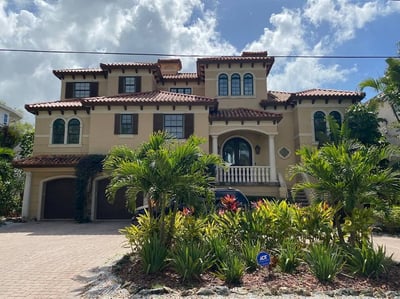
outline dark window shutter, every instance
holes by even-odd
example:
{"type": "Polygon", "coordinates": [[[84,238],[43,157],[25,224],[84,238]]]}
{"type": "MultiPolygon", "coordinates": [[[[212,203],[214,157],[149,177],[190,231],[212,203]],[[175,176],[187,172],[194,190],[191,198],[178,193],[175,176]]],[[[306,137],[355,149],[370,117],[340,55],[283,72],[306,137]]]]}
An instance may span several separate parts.
{"type": "Polygon", "coordinates": [[[99,85],[98,82],[91,82],[90,85],[90,97],[94,97],[98,96],[98,89],[99,85]]]}
{"type": "Polygon", "coordinates": [[[115,114],[114,125],[114,134],[120,134],[120,129],[121,119],[121,115],[119,114],[115,114]]]}
{"type": "Polygon", "coordinates": [[[190,137],[194,132],[194,114],[185,114],[184,116],[184,120],[185,124],[184,131],[185,136],[184,136],[186,139],[190,137]]]}
{"type": "Polygon", "coordinates": [[[132,114],[132,134],[138,134],[138,114],[132,114]]]}
{"type": "Polygon", "coordinates": [[[68,82],[66,83],[65,98],[72,98],[73,96],[73,84],[72,82],[68,82]]]}
{"type": "Polygon", "coordinates": [[[164,127],[163,124],[163,114],[154,114],[153,119],[153,132],[162,131],[164,127]]]}
{"type": "Polygon", "coordinates": [[[141,77],[136,77],[135,81],[136,92],[141,92],[141,77]]]}
{"type": "Polygon", "coordinates": [[[124,87],[124,85],[125,77],[119,77],[118,93],[123,93],[125,92],[124,87]]]}

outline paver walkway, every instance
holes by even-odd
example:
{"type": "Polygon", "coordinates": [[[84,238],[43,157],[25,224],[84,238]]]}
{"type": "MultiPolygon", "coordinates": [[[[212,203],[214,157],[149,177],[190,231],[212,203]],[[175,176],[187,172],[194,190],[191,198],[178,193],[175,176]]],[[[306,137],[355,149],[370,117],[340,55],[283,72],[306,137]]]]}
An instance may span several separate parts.
{"type": "Polygon", "coordinates": [[[68,298],[79,298],[82,289],[89,279],[95,277],[98,267],[104,267],[123,256],[129,249],[123,246],[124,238],[117,230],[130,224],[126,222],[108,222],[81,224],[77,224],[73,222],[29,222],[31,223],[13,224],[0,226],[0,267],[1,271],[0,286],[0,298],[55,298],[59,299],[68,298]]]}

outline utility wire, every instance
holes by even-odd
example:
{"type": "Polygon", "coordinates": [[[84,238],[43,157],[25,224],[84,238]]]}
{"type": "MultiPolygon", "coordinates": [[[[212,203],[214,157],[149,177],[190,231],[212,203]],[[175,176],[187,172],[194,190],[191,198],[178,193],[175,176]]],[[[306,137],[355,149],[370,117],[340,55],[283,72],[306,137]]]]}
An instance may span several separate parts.
{"type": "MultiPolygon", "coordinates": [[[[123,52],[94,51],[80,51],[58,50],[46,50],[24,49],[0,48],[0,52],[12,52],[35,53],[60,54],[74,54],[97,55],[107,55],[130,56],[148,56],[171,57],[191,57],[195,58],[200,57],[210,57],[210,55],[188,54],[177,54],[155,53],[145,53],[123,52]]],[[[386,55],[271,55],[271,57],[280,58],[288,58],[323,59],[377,59],[396,58],[400,58],[400,56],[386,55]]]]}

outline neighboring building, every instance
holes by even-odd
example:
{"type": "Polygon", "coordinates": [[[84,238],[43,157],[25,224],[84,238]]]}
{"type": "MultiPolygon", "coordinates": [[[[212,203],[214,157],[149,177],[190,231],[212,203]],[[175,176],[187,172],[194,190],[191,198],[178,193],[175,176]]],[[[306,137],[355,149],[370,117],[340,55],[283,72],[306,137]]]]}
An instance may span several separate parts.
{"type": "Polygon", "coordinates": [[[9,125],[18,121],[22,119],[22,114],[17,111],[16,110],[9,107],[4,104],[0,103],[0,127],[3,126],[9,126],[9,125]]]}
{"type": "Polygon", "coordinates": [[[378,104],[378,117],[382,120],[380,123],[380,128],[381,132],[386,138],[389,143],[399,146],[400,144],[400,109],[382,98],[382,97],[377,96],[378,104]]]}
{"type": "MultiPolygon", "coordinates": [[[[74,167],[82,156],[90,154],[107,154],[113,145],[124,144],[134,148],[146,140],[153,131],[166,130],[183,140],[193,133],[206,139],[203,149],[207,152],[219,154],[230,166],[226,169],[216,169],[216,184],[234,186],[241,189],[247,195],[263,197],[268,196],[285,197],[292,183],[286,181],[288,167],[297,162],[295,151],[304,145],[317,145],[323,133],[327,131],[325,116],[331,115],[341,123],[346,107],[364,98],[364,93],[336,90],[314,89],[294,93],[269,90],[267,78],[275,59],[264,52],[245,52],[240,56],[224,56],[197,59],[197,73],[180,73],[182,62],[178,59],[161,59],[154,63],[101,63],[99,69],[76,69],[56,70],[52,73],[61,80],[61,100],[26,105],[26,109],[36,116],[35,138],[33,157],[17,162],[18,166],[24,169],[27,174],[23,207],[23,215],[29,218],[46,219],[66,219],[73,218],[75,175],[74,167]]],[[[92,219],[124,218],[130,215],[119,210],[123,204],[111,206],[106,202],[104,193],[108,179],[100,175],[94,182],[90,210],[92,219]]]]}

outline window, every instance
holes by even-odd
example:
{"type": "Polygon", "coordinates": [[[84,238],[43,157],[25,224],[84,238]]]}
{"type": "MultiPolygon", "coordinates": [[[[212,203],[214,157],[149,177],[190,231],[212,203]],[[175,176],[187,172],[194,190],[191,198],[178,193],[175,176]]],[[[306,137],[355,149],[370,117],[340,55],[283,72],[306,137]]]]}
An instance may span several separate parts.
{"type": "Polygon", "coordinates": [[[80,142],[80,122],[78,119],[74,118],[70,120],[69,120],[66,128],[66,122],[62,119],[57,119],[53,122],[52,133],[52,144],[79,144],[80,142]]]}
{"type": "Polygon", "coordinates": [[[68,123],[67,144],[79,144],[80,134],[80,121],[77,119],[71,119],[68,123]]]}
{"type": "Polygon", "coordinates": [[[190,88],[170,88],[170,92],[172,92],[184,94],[192,94],[192,89],[190,88]]]}
{"type": "Polygon", "coordinates": [[[68,82],[67,81],[66,86],[65,98],[74,98],[89,97],[93,97],[98,96],[98,82],[68,82]]]}
{"type": "Polygon", "coordinates": [[[6,112],[3,117],[3,125],[8,125],[9,123],[9,116],[6,112]]]}
{"type": "Polygon", "coordinates": [[[250,74],[248,73],[244,75],[244,95],[250,96],[253,95],[253,76],[250,74]]]}
{"type": "Polygon", "coordinates": [[[165,131],[169,133],[179,139],[189,138],[188,137],[193,134],[194,130],[194,114],[154,114],[153,125],[154,132],[159,131],[165,131]]]}
{"type": "Polygon", "coordinates": [[[340,129],[340,127],[342,122],[341,115],[338,111],[333,111],[328,114],[336,121],[336,122],[339,126],[340,129]]]}
{"type": "Polygon", "coordinates": [[[233,74],[231,77],[231,95],[233,96],[237,96],[241,95],[241,84],[240,75],[238,74],[233,74]]]}
{"type": "Polygon", "coordinates": [[[228,96],[228,76],[225,74],[220,74],[218,78],[218,95],[221,96],[228,96]]]}
{"type": "Polygon", "coordinates": [[[65,121],[62,119],[58,119],[53,122],[52,133],[52,144],[64,144],[65,128],[65,121]]]}
{"type": "Polygon", "coordinates": [[[115,119],[114,134],[120,135],[127,134],[138,134],[138,114],[115,114],[115,119]]]}
{"type": "Polygon", "coordinates": [[[122,76],[124,77],[119,77],[119,93],[131,93],[140,92],[141,90],[141,77],[135,76],[122,76]]]}
{"type": "Polygon", "coordinates": [[[315,141],[319,143],[320,145],[324,142],[326,141],[327,137],[327,129],[326,122],[325,113],[321,111],[318,111],[314,113],[314,121],[313,119],[314,125],[314,131],[315,141]]]}

